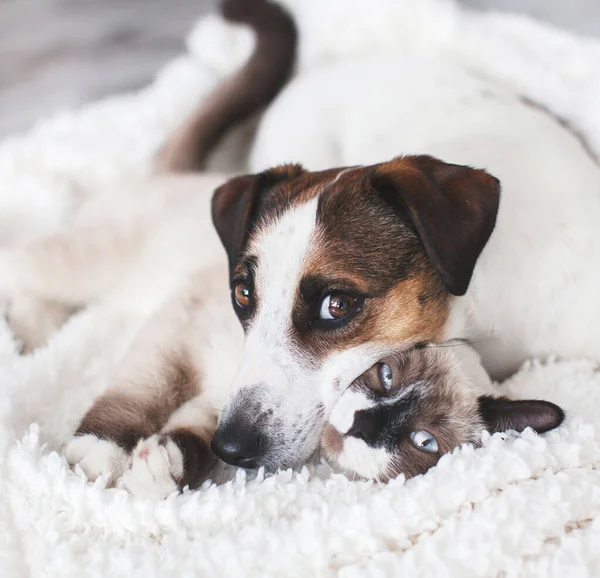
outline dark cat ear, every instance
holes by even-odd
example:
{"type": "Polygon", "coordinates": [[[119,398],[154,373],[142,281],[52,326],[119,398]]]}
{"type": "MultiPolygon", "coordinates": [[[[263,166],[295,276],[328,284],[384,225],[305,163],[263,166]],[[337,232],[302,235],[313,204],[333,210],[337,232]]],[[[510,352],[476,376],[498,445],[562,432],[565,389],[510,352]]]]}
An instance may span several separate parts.
{"type": "Polygon", "coordinates": [[[540,433],[546,432],[559,426],[565,418],[565,413],[560,407],[550,402],[538,400],[510,400],[504,397],[496,398],[483,396],[479,398],[479,412],[488,429],[491,433],[512,430],[520,432],[529,427],[540,433]]]}

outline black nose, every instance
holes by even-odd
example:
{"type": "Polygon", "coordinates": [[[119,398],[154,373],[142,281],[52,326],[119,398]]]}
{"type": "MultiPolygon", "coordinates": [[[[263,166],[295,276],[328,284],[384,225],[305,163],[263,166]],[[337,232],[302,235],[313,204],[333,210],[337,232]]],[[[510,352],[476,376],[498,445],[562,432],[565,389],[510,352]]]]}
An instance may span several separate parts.
{"type": "Polygon", "coordinates": [[[369,445],[374,445],[380,436],[385,426],[385,416],[367,410],[363,410],[355,413],[353,424],[346,435],[364,440],[369,445]]]}
{"type": "Polygon", "coordinates": [[[223,461],[233,466],[251,469],[259,467],[260,458],[264,455],[265,447],[265,441],[263,437],[255,426],[238,422],[235,420],[231,422],[220,424],[215,433],[211,442],[212,451],[223,461]]]}

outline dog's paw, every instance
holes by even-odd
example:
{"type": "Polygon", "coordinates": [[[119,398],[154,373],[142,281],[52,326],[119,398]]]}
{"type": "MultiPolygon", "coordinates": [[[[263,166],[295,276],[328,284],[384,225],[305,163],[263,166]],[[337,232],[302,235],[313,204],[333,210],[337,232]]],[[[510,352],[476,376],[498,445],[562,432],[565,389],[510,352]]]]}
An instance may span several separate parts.
{"type": "Polygon", "coordinates": [[[122,448],[112,441],[101,439],[91,434],[75,435],[64,449],[65,457],[70,465],[78,464],[90,481],[94,481],[101,475],[105,476],[108,486],[112,486],[121,476],[129,464],[130,457],[122,448]]]}
{"type": "Polygon", "coordinates": [[[138,496],[159,499],[163,499],[179,489],[179,485],[184,473],[184,463],[182,453],[178,446],[170,437],[162,435],[155,435],[149,438],[140,441],[133,452],[130,467],[123,475],[119,485],[125,487],[133,494],[138,496]]]}

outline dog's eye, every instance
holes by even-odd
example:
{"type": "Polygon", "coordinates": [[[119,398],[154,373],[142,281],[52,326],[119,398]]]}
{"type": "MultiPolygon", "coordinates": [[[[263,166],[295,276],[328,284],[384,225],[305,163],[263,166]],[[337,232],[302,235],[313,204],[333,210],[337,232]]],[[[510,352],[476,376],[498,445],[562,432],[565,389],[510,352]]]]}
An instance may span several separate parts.
{"type": "Polygon", "coordinates": [[[388,364],[382,363],[379,368],[379,378],[383,387],[385,391],[389,392],[393,384],[393,373],[391,368],[388,364]]]}
{"type": "Polygon", "coordinates": [[[356,299],[350,295],[342,293],[333,293],[326,296],[322,301],[319,314],[321,320],[335,320],[343,318],[350,313],[354,306],[356,299]]]}
{"type": "Polygon", "coordinates": [[[429,453],[438,453],[438,445],[436,440],[434,436],[429,433],[425,431],[420,430],[420,431],[411,432],[410,437],[411,441],[416,448],[422,451],[429,453]]]}
{"type": "Polygon", "coordinates": [[[241,281],[236,284],[234,288],[234,296],[236,303],[240,308],[245,309],[250,305],[251,293],[249,288],[245,282],[241,281]]]}

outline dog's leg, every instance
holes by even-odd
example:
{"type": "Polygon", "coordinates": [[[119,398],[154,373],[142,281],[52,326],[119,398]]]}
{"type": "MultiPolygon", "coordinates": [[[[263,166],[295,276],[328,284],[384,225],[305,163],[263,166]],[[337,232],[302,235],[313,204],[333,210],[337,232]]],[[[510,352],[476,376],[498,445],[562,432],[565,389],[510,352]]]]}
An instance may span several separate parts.
{"type": "Polygon", "coordinates": [[[132,494],[155,498],[165,498],[174,491],[188,486],[193,489],[199,487],[208,477],[217,460],[210,448],[210,442],[216,428],[218,415],[217,410],[211,408],[204,395],[199,395],[186,403],[174,412],[160,433],[139,441],[132,455],[129,469],[123,474],[122,483],[132,494]]]}
{"type": "MultiPolygon", "coordinates": [[[[112,387],[96,401],[83,419],[74,437],[67,445],[65,452],[70,464],[79,464],[91,480],[103,474],[109,478],[109,484],[114,484],[129,465],[131,452],[135,447],[134,460],[128,476],[132,491],[137,492],[136,479],[146,457],[149,467],[155,467],[158,456],[167,461],[168,471],[167,484],[160,485],[163,495],[166,487],[195,486],[202,482],[213,459],[208,446],[213,432],[216,427],[217,410],[204,399],[201,391],[202,357],[193,357],[202,346],[199,336],[204,334],[205,324],[211,323],[212,318],[203,316],[198,309],[203,307],[203,298],[213,291],[226,294],[221,288],[226,285],[225,272],[218,268],[220,274],[215,278],[217,270],[191,277],[189,283],[172,297],[140,330],[112,387]]],[[[216,314],[214,308],[209,307],[208,311],[216,314]]]]}
{"type": "MultiPolygon", "coordinates": [[[[101,474],[107,477],[109,485],[113,485],[129,464],[131,452],[141,439],[145,439],[159,433],[177,409],[196,395],[198,388],[198,374],[186,355],[174,349],[166,353],[151,347],[138,347],[136,351],[132,351],[128,363],[137,373],[126,371],[107,392],[98,399],[84,417],[74,436],[65,449],[65,454],[71,466],[78,463],[90,480],[94,480],[101,474]],[[141,364],[141,358],[145,358],[145,363],[141,364]]],[[[140,336],[143,343],[145,337],[143,329],[140,336]]]]}

